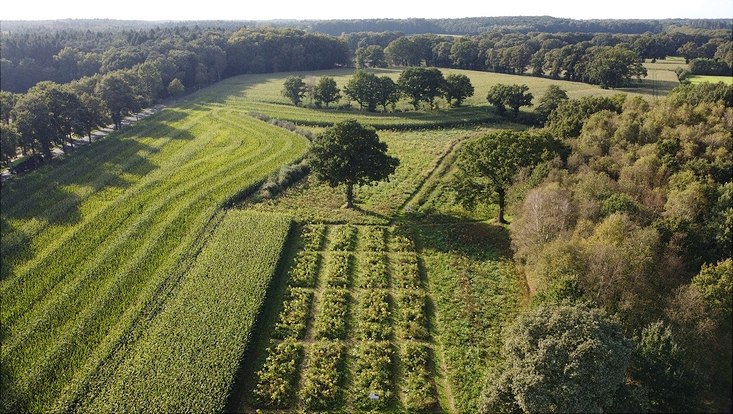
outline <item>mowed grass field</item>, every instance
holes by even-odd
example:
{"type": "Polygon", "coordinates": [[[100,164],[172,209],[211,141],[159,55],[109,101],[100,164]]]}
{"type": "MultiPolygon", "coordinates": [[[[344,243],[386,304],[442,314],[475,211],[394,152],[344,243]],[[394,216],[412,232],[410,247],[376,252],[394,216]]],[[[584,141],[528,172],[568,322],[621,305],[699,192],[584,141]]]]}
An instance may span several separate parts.
{"type": "Polygon", "coordinates": [[[714,76],[696,75],[692,75],[687,77],[692,84],[705,83],[703,82],[715,83],[720,82],[724,83],[728,85],[733,85],[733,76],[714,76]]]}
{"type": "MultiPolygon", "coordinates": [[[[63,412],[82,400],[90,382],[134,340],[139,325],[167,306],[168,295],[175,304],[178,289],[202,245],[221,220],[220,209],[282,165],[301,157],[307,148],[306,139],[248,116],[245,110],[228,101],[230,95],[240,93],[235,83],[225,81],[194,95],[165,110],[45,168],[2,184],[2,223],[1,340],[2,409],[6,411],[63,412]]],[[[263,243],[273,235],[261,232],[257,234],[240,234],[237,243],[263,243]]],[[[191,326],[190,336],[217,334],[191,326]]],[[[220,306],[215,292],[208,304],[213,310],[220,306]]],[[[146,395],[129,395],[144,405],[146,395]]]]}
{"type": "MultiPolygon", "coordinates": [[[[452,173],[456,150],[467,140],[499,128],[526,129],[494,114],[484,97],[495,83],[525,83],[537,100],[551,83],[561,86],[572,97],[619,93],[584,84],[473,71],[445,70],[469,75],[477,91],[464,107],[414,111],[402,101],[395,112],[371,114],[353,109],[295,107],[279,94],[288,73],[238,76],[197,92],[160,113],[35,172],[3,184],[0,300],[1,377],[3,388],[0,410],[41,412],[178,411],[193,412],[275,406],[252,400],[252,388],[268,373],[263,356],[247,374],[236,374],[253,337],[256,344],[268,344],[273,337],[272,360],[297,360],[289,383],[272,379],[293,394],[287,409],[320,409],[326,405],[344,409],[471,411],[475,408],[483,376],[498,359],[500,327],[519,310],[524,293],[511,266],[505,228],[488,224],[493,210],[466,211],[454,204],[446,180],[452,173]],[[308,144],[304,138],[249,116],[254,111],[315,130],[350,117],[375,127],[401,165],[389,181],[356,189],[358,209],[342,210],[343,193],[307,178],[275,199],[255,204],[240,202],[264,177],[305,154],[308,144]],[[292,341],[275,334],[275,322],[253,333],[261,310],[277,320],[284,299],[307,307],[304,336],[292,341]],[[283,293],[297,264],[293,259],[275,271],[282,250],[316,254],[314,284],[273,296],[268,282],[275,272],[283,293]],[[426,337],[401,337],[402,300],[412,303],[415,295],[423,299],[410,315],[425,321],[426,337]],[[291,217],[300,229],[324,225],[322,245],[302,248],[303,238],[287,236],[291,217]],[[366,265],[385,266],[385,284],[371,298],[361,283],[366,265]],[[417,265],[417,285],[398,287],[404,256],[417,265]],[[383,406],[374,406],[363,398],[373,376],[387,397],[383,406]],[[332,267],[346,256],[346,283],[331,286],[332,267]],[[335,234],[355,226],[350,248],[340,248],[335,234]],[[394,248],[397,228],[406,228],[410,243],[404,251],[394,248]],[[335,374],[337,396],[326,395],[320,378],[335,374]],[[384,230],[384,258],[372,243],[372,229],[384,230]],[[342,337],[322,336],[319,330],[334,328],[338,318],[345,322],[342,337]],[[389,333],[365,341],[360,326],[389,333]],[[430,391],[424,396],[404,390],[424,382],[430,391]],[[356,374],[360,372],[391,372],[390,377],[356,374]],[[406,369],[418,370],[420,377],[405,376],[406,369]],[[324,318],[320,314],[342,315],[346,306],[346,317],[324,318]],[[371,358],[387,363],[369,366],[371,358]],[[436,401],[419,408],[419,400],[436,401]],[[386,310],[388,317],[382,320],[378,309],[386,310]],[[335,365],[312,363],[321,359],[335,365]]],[[[342,88],[354,71],[335,70],[300,73],[307,81],[333,75],[342,88]]],[[[398,78],[399,70],[382,70],[376,72],[398,78]]]]}

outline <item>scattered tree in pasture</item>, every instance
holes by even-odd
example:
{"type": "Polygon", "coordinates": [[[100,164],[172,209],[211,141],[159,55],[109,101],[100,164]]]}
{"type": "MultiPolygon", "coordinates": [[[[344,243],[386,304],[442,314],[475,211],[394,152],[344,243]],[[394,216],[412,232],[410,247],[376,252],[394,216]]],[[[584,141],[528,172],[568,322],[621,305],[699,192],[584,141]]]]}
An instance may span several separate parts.
{"type": "Polygon", "coordinates": [[[362,110],[365,106],[369,112],[374,112],[379,101],[379,91],[381,87],[381,83],[376,75],[363,71],[357,71],[347,83],[344,89],[345,94],[359,103],[362,110]]]}
{"type": "Polygon", "coordinates": [[[378,92],[377,103],[382,106],[384,111],[387,112],[387,105],[391,105],[393,106],[399,101],[400,97],[400,93],[397,84],[388,76],[385,75],[378,78],[379,82],[379,87],[378,92]]]}
{"type": "Polygon", "coordinates": [[[409,98],[415,110],[419,109],[420,102],[425,102],[429,104],[431,110],[435,108],[435,98],[441,96],[445,81],[441,71],[435,68],[408,68],[401,73],[397,83],[402,93],[409,98]]]}
{"type": "Polygon", "coordinates": [[[291,100],[292,103],[297,106],[302,102],[302,100],[306,93],[306,85],[301,77],[293,76],[288,76],[283,84],[282,95],[291,100]]]}
{"type": "Polygon", "coordinates": [[[316,106],[320,107],[321,103],[325,104],[327,108],[330,103],[338,101],[341,97],[340,88],[338,88],[336,81],[331,77],[321,77],[317,83],[315,84],[313,93],[316,106]]]}
{"type": "Polygon", "coordinates": [[[566,91],[555,85],[549,85],[544,95],[540,98],[535,110],[540,116],[540,120],[543,125],[546,122],[553,110],[554,110],[564,101],[569,99],[566,91]]]}
{"type": "Polygon", "coordinates": [[[584,80],[589,83],[600,85],[603,88],[617,88],[629,84],[633,77],[639,80],[647,75],[647,70],[643,65],[643,61],[636,53],[621,46],[614,47],[603,47],[592,50],[588,56],[586,56],[587,62],[585,68],[584,80]]]}
{"type": "Polygon", "coordinates": [[[444,90],[444,95],[449,104],[453,107],[459,107],[467,97],[473,96],[474,92],[474,88],[469,79],[468,76],[461,74],[450,74],[445,77],[444,90]]]}
{"type": "Polygon", "coordinates": [[[510,412],[541,412],[546,413],[619,411],[621,404],[629,405],[629,394],[625,387],[626,373],[632,354],[632,342],[622,335],[620,326],[599,310],[580,305],[575,306],[539,307],[520,317],[507,331],[504,337],[505,370],[487,381],[488,386],[484,394],[481,411],[485,413],[510,412]]]}
{"type": "Polygon", "coordinates": [[[517,118],[520,106],[530,106],[533,98],[532,94],[528,92],[529,88],[527,85],[512,85],[498,84],[491,87],[488,93],[487,98],[489,104],[494,105],[500,114],[505,114],[507,106],[513,110],[513,116],[517,118]]]}
{"type": "Polygon", "coordinates": [[[380,141],[375,130],[371,128],[363,126],[355,120],[348,120],[333,125],[316,138],[310,151],[309,160],[310,165],[317,178],[324,181],[330,186],[335,188],[340,185],[346,185],[346,208],[353,208],[353,189],[355,185],[362,185],[377,181],[386,180],[395,170],[399,164],[399,160],[387,154],[387,145],[380,141]]]}
{"type": "Polygon", "coordinates": [[[499,131],[469,142],[460,151],[458,157],[458,172],[453,181],[453,187],[460,202],[467,207],[473,207],[480,201],[490,201],[495,194],[498,205],[497,223],[507,223],[504,217],[507,191],[512,184],[515,176],[521,168],[534,166],[543,161],[547,161],[559,155],[564,155],[565,150],[561,142],[547,135],[536,135],[525,132],[499,131]]]}

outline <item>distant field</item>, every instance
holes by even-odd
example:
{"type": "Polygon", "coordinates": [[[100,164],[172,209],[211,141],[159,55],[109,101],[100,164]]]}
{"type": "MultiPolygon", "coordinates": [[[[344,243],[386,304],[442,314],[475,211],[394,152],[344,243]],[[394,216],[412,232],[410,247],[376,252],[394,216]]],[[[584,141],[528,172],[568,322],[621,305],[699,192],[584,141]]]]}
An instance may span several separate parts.
{"type": "Polygon", "coordinates": [[[722,82],[729,85],[733,85],[733,76],[716,76],[694,75],[689,75],[688,78],[692,84],[704,83],[705,82],[713,83],[722,82]]]}
{"type": "Polygon", "coordinates": [[[247,116],[246,110],[226,102],[230,95],[240,93],[235,84],[226,81],[202,91],[120,133],[82,149],[51,166],[2,184],[2,278],[0,285],[2,340],[0,372],[4,390],[0,398],[0,411],[24,411],[47,412],[53,409],[65,410],[78,402],[95,375],[114,359],[119,346],[136,330],[138,325],[163,305],[168,291],[176,289],[183,274],[194,261],[198,250],[217,224],[221,207],[286,163],[303,156],[308,142],[304,138],[247,116]]]}

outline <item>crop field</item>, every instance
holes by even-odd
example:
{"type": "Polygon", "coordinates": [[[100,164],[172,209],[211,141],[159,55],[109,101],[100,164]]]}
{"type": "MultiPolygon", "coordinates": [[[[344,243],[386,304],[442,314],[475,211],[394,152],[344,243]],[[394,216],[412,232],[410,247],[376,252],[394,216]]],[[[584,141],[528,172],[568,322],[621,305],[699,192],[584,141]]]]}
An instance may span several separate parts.
{"type": "MultiPolygon", "coordinates": [[[[499,362],[501,327],[521,309],[526,292],[511,264],[507,228],[488,224],[494,213],[492,204],[473,212],[455,205],[449,186],[456,151],[465,141],[499,128],[527,128],[496,116],[485,100],[486,91],[495,83],[526,83],[537,99],[551,83],[560,85],[572,97],[619,93],[584,84],[472,71],[443,70],[468,74],[477,90],[463,108],[416,112],[400,101],[396,112],[371,114],[353,109],[295,107],[279,94],[287,73],[237,76],[197,92],[161,112],[36,171],[3,183],[0,291],[0,380],[7,391],[0,396],[0,411],[64,412],[278,410],[417,411],[474,412],[484,376],[499,362]],[[345,194],[307,177],[272,200],[253,203],[246,197],[270,174],[306,155],[307,139],[252,117],[253,111],[315,131],[348,117],[374,126],[400,164],[390,181],[355,188],[357,209],[341,209],[345,194]]],[[[307,82],[332,75],[342,88],[352,73],[351,69],[302,73],[307,82]]],[[[397,80],[399,70],[378,70],[397,80]]]]}
{"type": "Polygon", "coordinates": [[[76,403],[94,375],[104,368],[127,339],[169,291],[177,287],[202,244],[221,219],[220,208],[285,164],[303,156],[307,143],[304,138],[247,116],[239,107],[223,103],[233,87],[223,82],[129,128],[81,150],[53,165],[2,185],[2,279],[0,283],[2,339],[1,363],[3,388],[11,391],[2,393],[2,409],[38,411],[64,410],[76,403]]]}
{"type": "Polygon", "coordinates": [[[733,76],[715,76],[695,75],[687,76],[691,83],[695,84],[699,83],[708,82],[713,83],[722,82],[729,85],[733,85],[733,76]]]}

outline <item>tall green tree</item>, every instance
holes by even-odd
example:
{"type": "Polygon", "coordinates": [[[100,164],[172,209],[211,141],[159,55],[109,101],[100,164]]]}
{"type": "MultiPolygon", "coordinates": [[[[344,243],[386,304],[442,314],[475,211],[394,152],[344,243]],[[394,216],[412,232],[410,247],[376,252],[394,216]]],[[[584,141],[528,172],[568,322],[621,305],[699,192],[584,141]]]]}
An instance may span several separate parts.
{"type": "Polygon", "coordinates": [[[527,132],[499,131],[466,143],[459,153],[457,162],[458,170],[452,184],[458,199],[463,205],[470,208],[474,206],[481,201],[491,201],[495,195],[498,206],[497,222],[506,223],[505,217],[506,195],[507,191],[513,182],[514,177],[521,168],[534,166],[543,161],[551,159],[558,155],[564,156],[566,151],[561,142],[547,135],[531,134],[527,132]]]}
{"type": "Polygon", "coordinates": [[[564,101],[569,99],[566,91],[555,85],[550,85],[543,96],[539,100],[538,104],[534,110],[539,114],[541,123],[544,124],[547,120],[552,112],[554,110],[564,101]]]}
{"type": "Polygon", "coordinates": [[[512,108],[514,118],[517,118],[520,106],[532,106],[531,102],[533,98],[532,94],[528,92],[529,89],[527,85],[520,85],[514,84],[512,85],[498,84],[491,87],[487,95],[487,100],[490,104],[495,106],[497,110],[500,114],[504,114],[507,107],[512,108]]]}
{"type": "Polygon", "coordinates": [[[293,76],[288,76],[283,84],[282,95],[291,100],[292,103],[297,106],[301,103],[304,96],[306,92],[306,85],[301,77],[293,76]]]}
{"type": "Polygon", "coordinates": [[[389,76],[385,75],[378,78],[379,82],[379,87],[378,92],[377,103],[382,106],[386,113],[388,105],[394,105],[400,100],[400,95],[398,86],[389,76]]]}
{"type": "Polygon", "coordinates": [[[19,97],[20,96],[11,92],[5,91],[0,90],[0,122],[6,123],[6,124],[10,122],[11,116],[12,111],[19,97]]]}
{"type": "Polygon", "coordinates": [[[473,96],[474,92],[474,88],[468,76],[461,74],[450,74],[445,77],[444,90],[444,97],[452,107],[459,107],[467,97],[473,96]]]}
{"type": "Polygon", "coordinates": [[[12,123],[0,123],[0,165],[5,166],[9,166],[14,158],[15,158],[20,141],[20,134],[12,123]]]}
{"type": "Polygon", "coordinates": [[[341,98],[341,91],[333,77],[321,77],[314,87],[314,99],[318,107],[323,102],[327,108],[329,104],[336,101],[341,98]]]}
{"type": "Polygon", "coordinates": [[[87,135],[90,143],[92,138],[91,134],[94,129],[105,126],[110,119],[109,116],[109,112],[104,102],[100,98],[85,93],[80,96],[80,105],[77,121],[75,125],[75,132],[80,135],[87,135]]]}
{"type": "Polygon", "coordinates": [[[580,305],[576,306],[539,307],[519,317],[506,333],[504,341],[505,370],[489,380],[482,404],[482,413],[516,412],[537,413],[596,412],[624,411],[629,405],[629,396],[625,386],[626,372],[632,353],[632,342],[622,335],[620,326],[599,310],[580,305]]]}
{"type": "Polygon", "coordinates": [[[401,73],[397,83],[402,93],[410,99],[410,103],[414,106],[415,110],[419,109],[420,102],[427,102],[432,110],[435,106],[435,98],[441,96],[445,81],[441,71],[435,68],[408,68],[401,73]]]}
{"type": "Polygon", "coordinates": [[[374,74],[363,71],[357,71],[347,83],[344,89],[345,94],[359,103],[362,110],[365,106],[369,112],[375,112],[377,104],[379,104],[380,90],[382,85],[378,77],[374,74]]]}
{"type": "Polygon", "coordinates": [[[102,99],[105,103],[110,112],[111,117],[116,129],[120,129],[125,116],[140,109],[142,99],[140,95],[136,93],[134,86],[129,79],[123,74],[119,72],[113,72],[103,76],[98,83],[95,91],[95,95],[102,99]]]}
{"type": "Polygon", "coordinates": [[[316,138],[310,151],[309,160],[310,165],[317,178],[324,181],[330,186],[334,188],[344,184],[346,188],[346,208],[353,208],[353,190],[355,185],[362,185],[377,181],[386,180],[395,170],[399,163],[398,159],[387,154],[387,145],[379,140],[377,133],[373,128],[365,127],[355,120],[348,120],[335,124],[326,130],[316,138]]]}
{"type": "Polygon", "coordinates": [[[601,47],[596,49],[592,49],[586,56],[585,70],[583,80],[587,82],[600,85],[603,88],[616,88],[624,86],[630,83],[633,78],[639,80],[647,75],[647,71],[643,64],[643,59],[640,58],[637,53],[620,46],[613,47],[601,47]]]}

